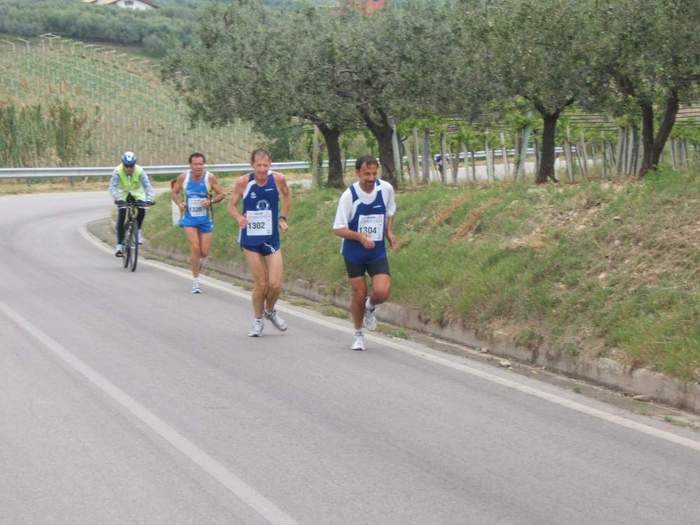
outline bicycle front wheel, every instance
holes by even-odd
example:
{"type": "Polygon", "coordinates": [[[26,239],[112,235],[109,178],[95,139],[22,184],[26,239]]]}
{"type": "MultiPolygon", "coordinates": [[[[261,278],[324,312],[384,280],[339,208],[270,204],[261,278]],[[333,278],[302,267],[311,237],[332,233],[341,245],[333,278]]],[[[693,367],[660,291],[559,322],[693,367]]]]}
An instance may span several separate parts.
{"type": "Polygon", "coordinates": [[[135,224],[131,229],[129,241],[130,251],[130,268],[133,273],[136,269],[137,265],[139,248],[138,239],[138,229],[135,224]]]}
{"type": "Polygon", "coordinates": [[[131,245],[130,241],[131,237],[132,227],[131,223],[128,223],[125,229],[124,241],[123,248],[123,267],[126,268],[129,266],[131,255],[131,245]]]}

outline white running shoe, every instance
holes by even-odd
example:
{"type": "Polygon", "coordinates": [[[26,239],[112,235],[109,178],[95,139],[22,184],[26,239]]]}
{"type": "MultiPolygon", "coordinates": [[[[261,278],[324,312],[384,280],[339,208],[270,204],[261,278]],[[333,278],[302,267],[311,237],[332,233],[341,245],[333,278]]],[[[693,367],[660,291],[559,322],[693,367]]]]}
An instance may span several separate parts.
{"type": "Polygon", "coordinates": [[[202,293],[201,289],[201,285],[198,279],[194,279],[192,285],[192,294],[198,294],[202,293]]]}
{"type": "Polygon", "coordinates": [[[137,237],[138,243],[139,245],[143,244],[143,237],[141,229],[138,229],[137,232],[137,237]]]}
{"type": "Polygon", "coordinates": [[[118,257],[123,257],[123,245],[121,244],[116,244],[115,249],[115,256],[118,257]]]}
{"type": "Polygon", "coordinates": [[[375,330],[377,326],[377,322],[375,314],[375,307],[370,305],[370,297],[367,297],[365,304],[363,322],[364,327],[371,331],[375,330]]]}
{"type": "Polygon", "coordinates": [[[276,309],[274,309],[270,312],[266,311],[264,313],[264,317],[272,322],[272,323],[277,329],[281,331],[285,331],[288,329],[288,325],[286,321],[279,316],[276,309]]]}
{"type": "Polygon", "coordinates": [[[256,318],[254,321],[252,330],[248,333],[249,338],[250,337],[260,337],[262,334],[264,327],[264,322],[262,318],[256,318]]]}
{"type": "Polygon", "coordinates": [[[358,351],[365,351],[364,338],[362,331],[356,330],[353,337],[353,342],[351,346],[351,350],[358,351]]]}

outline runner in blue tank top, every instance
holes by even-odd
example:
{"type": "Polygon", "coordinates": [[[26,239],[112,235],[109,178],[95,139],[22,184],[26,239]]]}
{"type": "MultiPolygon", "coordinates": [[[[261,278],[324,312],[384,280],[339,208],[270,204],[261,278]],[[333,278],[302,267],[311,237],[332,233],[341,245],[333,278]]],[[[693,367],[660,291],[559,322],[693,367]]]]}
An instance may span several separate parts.
{"type": "Polygon", "coordinates": [[[254,287],[252,293],[252,300],[255,316],[252,331],[247,335],[258,338],[263,332],[265,318],[271,321],[276,328],[282,331],[287,330],[287,323],[280,317],[275,308],[275,304],[282,290],[283,262],[280,246],[280,230],[284,233],[288,228],[287,218],[291,204],[291,192],[283,175],[270,170],[272,162],[270,153],[263,149],[257,149],[251,156],[251,165],[254,171],[239,178],[235,185],[228,211],[239,224],[239,242],[254,279],[254,287]],[[242,200],[242,212],[237,207],[242,200]]]}
{"type": "Polygon", "coordinates": [[[247,226],[239,231],[239,243],[244,249],[257,252],[264,256],[270,255],[280,248],[279,230],[276,226],[279,222],[279,193],[273,172],[267,172],[265,181],[262,186],[257,182],[255,173],[249,173],[246,186],[243,195],[243,213],[247,219],[247,226]]]}
{"type": "Polygon", "coordinates": [[[204,170],[205,160],[204,154],[198,153],[192,153],[189,158],[190,169],[178,176],[171,188],[172,194],[172,201],[181,209],[181,218],[178,225],[184,228],[190,245],[191,257],[191,265],[193,277],[192,294],[201,294],[201,284],[199,278],[204,259],[208,256],[211,246],[213,231],[213,214],[212,203],[221,202],[225,197],[225,193],[215,175],[204,170]],[[181,190],[184,194],[184,199],[179,198],[181,190]],[[212,198],[212,189],[215,194],[212,198]]]}
{"type": "Polygon", "coordinates": [[[342,238],[341,250],[352,289],[351,310],[355,331],[351,350],[365,350],[362,326],[373,331],[376,327],[375,306],[389,299],[391,280],[385,244],[386,238],[391,248],[395,248],[398,244],[393,232],[393,217],[396,209],[393,187],[389,183],[378,178],[378,161],[372,156],[365,156],[357,159],[355,168],[358,181],[352,184],[340,197],[333,228],[336,235],[342,238]],[[372,292],[369,296],[365,273],[368,273],[372,281],[372,292]]]}

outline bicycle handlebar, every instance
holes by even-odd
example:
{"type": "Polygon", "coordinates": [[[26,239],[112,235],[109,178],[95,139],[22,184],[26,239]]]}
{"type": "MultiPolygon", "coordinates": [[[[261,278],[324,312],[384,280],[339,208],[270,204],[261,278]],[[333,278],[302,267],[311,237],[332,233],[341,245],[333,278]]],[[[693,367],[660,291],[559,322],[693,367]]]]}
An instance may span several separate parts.
{"type": "Polygon", "coordinates": [[[116,200],[115,205],[119,208],[126,208],[131,205],[136,206],[140,208],[146,208],[154,205],[156,203],[153,201],[144,201],[138,200],[129,202],[122,200],[116,200]]]}

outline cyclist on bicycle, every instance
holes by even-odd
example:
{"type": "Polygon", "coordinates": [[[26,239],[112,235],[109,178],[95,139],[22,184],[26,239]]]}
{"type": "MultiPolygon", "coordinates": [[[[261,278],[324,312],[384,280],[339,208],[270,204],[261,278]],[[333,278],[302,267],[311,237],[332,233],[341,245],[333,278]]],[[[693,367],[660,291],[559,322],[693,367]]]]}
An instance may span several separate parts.
{"type": "MultiPolygon", "coordinates": [[[[118,208],[118,215],[116,229],[117,243],[115,249],[115,257],[123,257],[124,224],[126,215],[126,209],[124,205],[127,201],[142,201],[153,204],[155,193],[148,176],[141,166],[136,164],[137,158],[133,152],[127,151],[121,157],[121,162],[114,170],[110,182],[109,190],[118,208]]],[[[141,230],[146,211],[143,207],[139,207],[137,218],[138,228],[138,243],[142,244],[142,235],[141,230]]]]}

